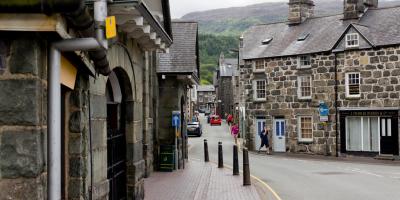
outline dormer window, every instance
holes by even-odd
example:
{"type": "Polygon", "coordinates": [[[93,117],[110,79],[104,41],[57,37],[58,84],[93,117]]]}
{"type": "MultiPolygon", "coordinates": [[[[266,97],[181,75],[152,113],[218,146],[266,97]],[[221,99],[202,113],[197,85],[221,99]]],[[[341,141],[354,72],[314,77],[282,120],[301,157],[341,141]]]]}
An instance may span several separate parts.
{"type": "Polygon", "coordinates": [[[262,45],[267,45],[274,39],[272,38],[268,38],[262,41],[262,45]]]}
{"type": "Polygon", "coordinates": [[[346,35],[346,48],[360,47],[359,46],[359,34],[357,33],[350,33],[346,35]]]}

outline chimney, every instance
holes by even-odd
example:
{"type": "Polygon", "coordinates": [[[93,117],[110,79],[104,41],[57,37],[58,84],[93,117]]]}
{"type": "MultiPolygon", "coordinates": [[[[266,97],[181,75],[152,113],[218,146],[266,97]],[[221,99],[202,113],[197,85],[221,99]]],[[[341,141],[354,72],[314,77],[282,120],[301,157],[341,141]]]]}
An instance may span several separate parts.
{"type": "Polygon", "coordinates": [[[306,20],[308,18],[312,17],[314,13],[314,4],[313,0],[289,0],[289,15],[288,17],[289,25],[295,25],[300,24],[306,20]]]}
{"type": "Polygon", "coordinates": [[[365,13],[367,9],[372,8],[377,8],[378,6],[378,0],[344,0],[344,13],[343,11],[344,16],[344,20],[351,19],[357,19],[365,13]]]}

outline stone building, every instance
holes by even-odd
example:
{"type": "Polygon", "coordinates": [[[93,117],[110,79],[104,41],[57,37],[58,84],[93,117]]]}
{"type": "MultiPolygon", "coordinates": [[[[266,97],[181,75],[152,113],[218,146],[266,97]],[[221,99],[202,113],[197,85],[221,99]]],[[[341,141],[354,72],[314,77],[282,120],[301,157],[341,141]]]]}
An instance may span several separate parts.
{"type": "Polygon", "coordinates": [[[263,126],[269,126],[271,130],[272,149],[276,152],[291,152],[334,155],[351,154],[399,156],[399,101],[400,46],[399,27],[400,7],[378,8],[378,1],[345,0],[343,14],[324,17],[313,17],[313,0],[289,0],[289,20],[285,22],[253,26],[244,33],[241,51],[245,65],[240,68],[241,77],[240,82],[243,89],[246,120],[246,145],[252,149],[259,148],[259,133],[263,126]],[[329,110],[329,117],[320,117],[319,108],[325,104],[329,110]]]}
{"type": "Polygon", "coordinates": [[[218,69],[216,75],[216,79],[217,85],[215,85],[217,92],[217,114],[224,118],[225,117],[225,113],[230,114],[235,114],[235,108],[239,105],[235,105],[235,92],[238,88],[238,74],[239,76],[238,67],[238,59],[229,58],[225,58],[223,52],[220,55],[218,69]]]}
{"type": "Polygon", "coordinates": [[[103,30],[94,27],[105,22],[93,20],[93,3],[74,0],[70,1],[58,1],[51,5],[42,5],[49,1],[30,1],[30,5],[14,4],[10,1],[0,4],[0,11],[14,12],[19,14],[0,13],[0,175],[0,199],[144,199],[144,177],[149,176],[153,168],[153,136],[156,129],[155,119],[158,90],[153,89],[156,82],[157,51],[166,51],[172,42],[168,1],[137,1],[106,3],[108,14],[115,16],[117,24],[117,36],[108,41],[108,45],[103,45],[103,30]],[[61,58],[57,57],[57,49],[69,50],[69,52],[61,52],[61,58]],[[71,51],[80,45],[83,51],[71,51]],[[90,48],[81,46],[90,42],[90,48]],[[103,47],[94,49],[94,45],[103,47]],[[60,131],[55,128],[59,124],[60,131]],[[95,38],[95,28],[98,34],[95,38]],[[61,89],[61,95],[56,89],[61,89]]]}
{"type": "Polygon", "coordinates": [[[217,103],[216,98],[215,87],[212,85],[199,85],[198,88],[197,92],[198,94],[198,105],[199,109],[204,110],[210,111],[211,113],[215,113],[215,104],[217,103]]]}
{"type": "Polygon", "coordinates": [[[159,84],[159,105],[158,118],[159,130],[157,134],[157,145],[172,145],[176,146],[176,157],[178,161],[178,166],[175,166],[175,169],[184,169],[185,161],[188,157],[187,147],[186,122],[189,116],[187,112],[187,108],[191,100],[187,98],[190,93],[190,87],[198,84],[200,76],[199,64],[198,37],[198,24],[194,22],[177,21],[172,23],[172,31],[174,42],[170,48],[169,53],[160,54],[160,64],[157,69],[159,84]],[[180,112],[180,125],[175,129],[172,125],[172,112],[180,112]]]}

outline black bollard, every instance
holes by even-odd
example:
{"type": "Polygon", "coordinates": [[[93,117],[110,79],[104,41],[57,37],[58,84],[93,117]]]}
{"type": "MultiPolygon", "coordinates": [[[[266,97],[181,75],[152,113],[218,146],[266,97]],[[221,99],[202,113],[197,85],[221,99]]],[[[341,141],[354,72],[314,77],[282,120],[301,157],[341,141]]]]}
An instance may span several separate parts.
{"type": "Polygon", "coordinates": [[[233,146],[233,175],[239,175],[239,168],[238,153],[238,148],[236,144],[234,145],[233,146]]]}
{"type": "Polygon", "coordinates": [[[205,162],[209,162],[209,158],[208,149],[207,139],[204,139],[204,156],[205,162]]]}
{"type": "Polygon", "coordinates": [[[250,174],[249,161],[248,152],[247,148],[244,148],[243,151],[243,185],[246,186],[251,185],[250,174]]]}
{"type": "Polygon", "coordinates": [[[218,168],[223,168],[223,155],[222,146],[222,142],[218,142],[218,168]]]}

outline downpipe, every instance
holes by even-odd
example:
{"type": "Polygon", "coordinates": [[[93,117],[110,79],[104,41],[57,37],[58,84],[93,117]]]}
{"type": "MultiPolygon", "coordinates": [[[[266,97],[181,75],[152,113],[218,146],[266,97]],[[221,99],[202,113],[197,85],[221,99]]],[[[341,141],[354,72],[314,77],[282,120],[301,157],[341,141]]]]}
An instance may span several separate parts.
{"type": "Polygon", "coordinates": [[[62,150],[61,147],[61,84],[60,80],[61,52],[68,52],[81,50],[82,51],[88,51],[101,49],[104,47],[94,38],[78,38],[74,39],[68,39],[53,43],[50,48],[50,60],[48,78],[48,120],[48,199],[53,200],[57,200],[61,199],[61,167],[62,150]]]}
{"type": "MultiPolygon", "coordinates": [[[[86,51],[104,50],[108,47],[103,35],[100,37],[100,34],[96,34],[99,38],[78,38],[62,40],[51,44],[50,50],[48,76],[48,117],[47,121],[48,125],[48,192],[48,200],[61,200],[61,182],[62,178],[61,167],[62,169],[61,160],[62,156],[61,141],[61,85],[60,78],[61,56],[61,52],[86,51]]],[[[95,16],[102,16],[95,19],[97,24],[104,24],[106,13],[100,13],[107,11],[107,4],[106,0],[100,0],[95,2],[95,16]]],[[[101,26],[96,26],[96,33],[102,33],[98,30],[101,26]]]]}

